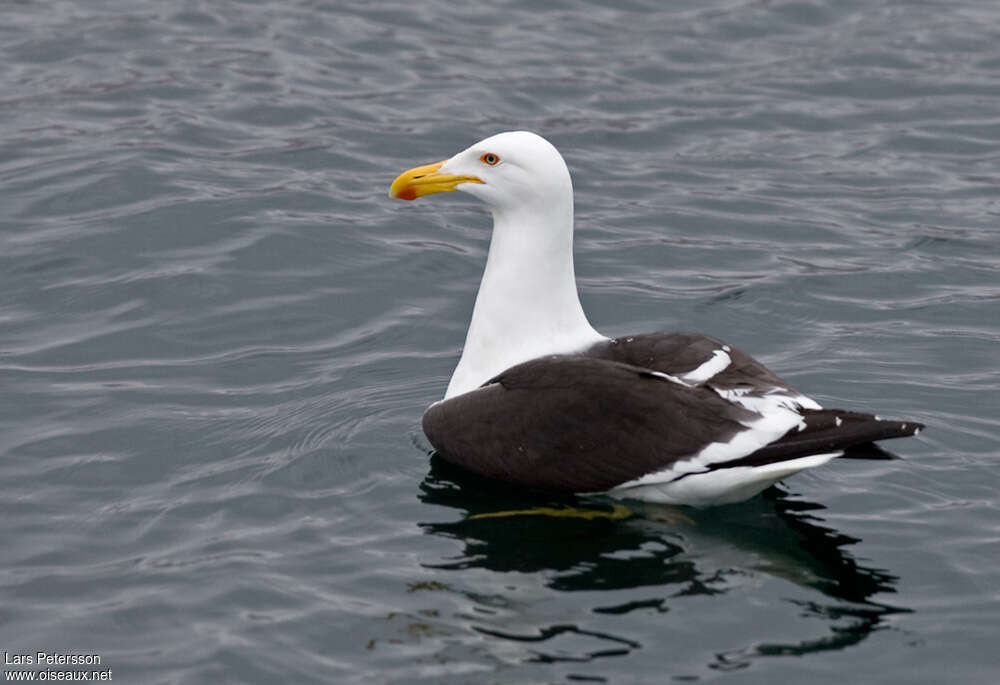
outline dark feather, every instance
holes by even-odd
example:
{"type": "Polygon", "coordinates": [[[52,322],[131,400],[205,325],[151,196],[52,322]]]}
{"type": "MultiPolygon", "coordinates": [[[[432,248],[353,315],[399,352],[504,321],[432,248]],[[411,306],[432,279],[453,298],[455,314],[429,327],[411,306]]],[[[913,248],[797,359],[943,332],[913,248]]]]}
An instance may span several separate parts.
{"type": "MultiPolygon", "coordinates": [[[[581,355],[543,357],[514,366],[477,389],[432,405],[423,416],[423,430],[442,458],[474,472],[529,487],[578,492],[601,492],[691,457],[712,443],[726,442],[761,416],[723,397],[716,390],[738,390],[751,396],[779,392],[795,396],[799,393],[758,362],[735,348],[725,346],[731,365],[703,383],[686,385],[655,376],[651,372],[680,377],[711,359],[725,344],[706,335],[681,333],[638,336],[597,344],[581,355]]],[[[833,452],[882,439],[912,435],[922,426],[913,422],[881,421],[870,415],[847,411],[802,409],[804,423],[752,454],[706,467],[710,470],[740,466],[758,466],[815,454],[833,452]]]]}

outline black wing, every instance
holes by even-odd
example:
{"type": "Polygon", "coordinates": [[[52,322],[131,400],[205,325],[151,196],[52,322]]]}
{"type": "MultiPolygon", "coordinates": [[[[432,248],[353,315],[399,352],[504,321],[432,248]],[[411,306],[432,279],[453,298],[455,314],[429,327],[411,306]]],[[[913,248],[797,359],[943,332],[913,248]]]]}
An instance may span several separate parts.
{"type": "MultiPolygon", "coordinates": [[[[577,492],[603,491],[651,473],[662,472],[699,454],[709,444],[727,442],[762,416],[722,397],[707,385],[692,386],[650,370],[621,362],[577,356],[544,357],[512,367],[480,388],[430,406],[422,421],[430,442],[444,459],[477,473],[530,487],[577,492]]],[[[815,410],[788,433],[758,451],[739,455],[733,460],[705,465],[705,471],[732,465],[758,465],[831,450],[886,437],[909,435],[919,426],[911,423],[909,433],[896,422],[876,421],[874,417],[852,414],[859,419],[837,423],[835,410],[815,410]],[[850,430],[837,435],[834,429],[849,424],[850,430]],[[877,426],[878,430],[861,428],[862,424],[877,426]]],[[[690,467],[682,464],[677,477],[692,473],[690,467]]]]}
{"type": "Polygon", "coordinates": [[[710,378],[699,383],[709,382],[712,386],[723,389],[743,388],[763,393],[780,389],[799,395],[790,385],[761,363],[741,350],[714,337],[699,333],[664,333],[660,332],[619,338],[597,343],[584,352],[583,356],[619,362],[680,377],[695,370],[713,358],[717,352],[725,352],[731,362],[710,378]]]}

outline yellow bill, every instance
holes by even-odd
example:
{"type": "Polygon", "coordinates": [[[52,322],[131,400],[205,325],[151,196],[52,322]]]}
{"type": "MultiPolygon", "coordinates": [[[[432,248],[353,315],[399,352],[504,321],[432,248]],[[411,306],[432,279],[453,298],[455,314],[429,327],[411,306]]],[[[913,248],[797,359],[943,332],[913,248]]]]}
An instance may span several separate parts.
{"type": "Polygon", "coordinates": [[[458,184],[469,182],[483,184],[481,179],[472,175],[454,175],[437,173],[446,160],[436,163],[414,168],[403,173],[394,180],[389,191],[389,196],[406,200],[413,200],[419,197],[435,193],[455,191],[458,184]]]}

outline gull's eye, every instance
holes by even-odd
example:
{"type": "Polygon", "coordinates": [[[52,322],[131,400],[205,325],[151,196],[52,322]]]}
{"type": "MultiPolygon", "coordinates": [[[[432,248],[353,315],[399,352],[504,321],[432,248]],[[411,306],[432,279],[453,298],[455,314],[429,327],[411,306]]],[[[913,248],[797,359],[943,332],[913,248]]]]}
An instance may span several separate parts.
{"type": "Polygon", "coordinates": [[[484,153],[480,158],[481,161],[487,165],[494,166],[499,163],[500,159],[499,156],[493,153],[484,153]]]}

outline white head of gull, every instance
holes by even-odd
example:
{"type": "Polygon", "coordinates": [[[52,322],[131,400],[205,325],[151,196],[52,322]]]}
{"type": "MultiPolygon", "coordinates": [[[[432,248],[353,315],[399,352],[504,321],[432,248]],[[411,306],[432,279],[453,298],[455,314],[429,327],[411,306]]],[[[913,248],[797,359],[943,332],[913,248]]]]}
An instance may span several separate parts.
{"type": "Polygon", "coordinates": [[[569,172],[560,154],[549,142],[533,133],[518,131],[494,135],[443,161],[405,171],[391,185],[390,196],[408,200],[439,192],[462,191],[481,199],[491,210],[494,226],[487,261],[461,358],[442,399],[424,413],[422,428],[441,457],[474,472],[529,488],[587,493],[602,492],[618,497],[698,506],[739,501],[800,470],[817,466],[858,447],[882,439],[914,435],[923,427],[916,422],[885,421],[868,414],[822,408],[742,351],[713,337],[696,333],[650,333],[611,340],[599,334],[588,322],[577,295],[573,258],[573,192],[569,172]]]}
{"type": "Polygon", "coordinates": [[[460,190],[481,199],[491,210],[494,224],[489,253],[461,358],[444,396],[448,398],[474,389],[501,372],[521,362],[549,354],[578,352],[604,339],[589,323],[578,298],[573,261],[573,191],[570,175],[562,156],[550,142],[532,132],[516,131],[494,135],[436,165],[422,166],[401,176],[393,185],[394,196],[411,199],[434,192],[460,190]]]}

